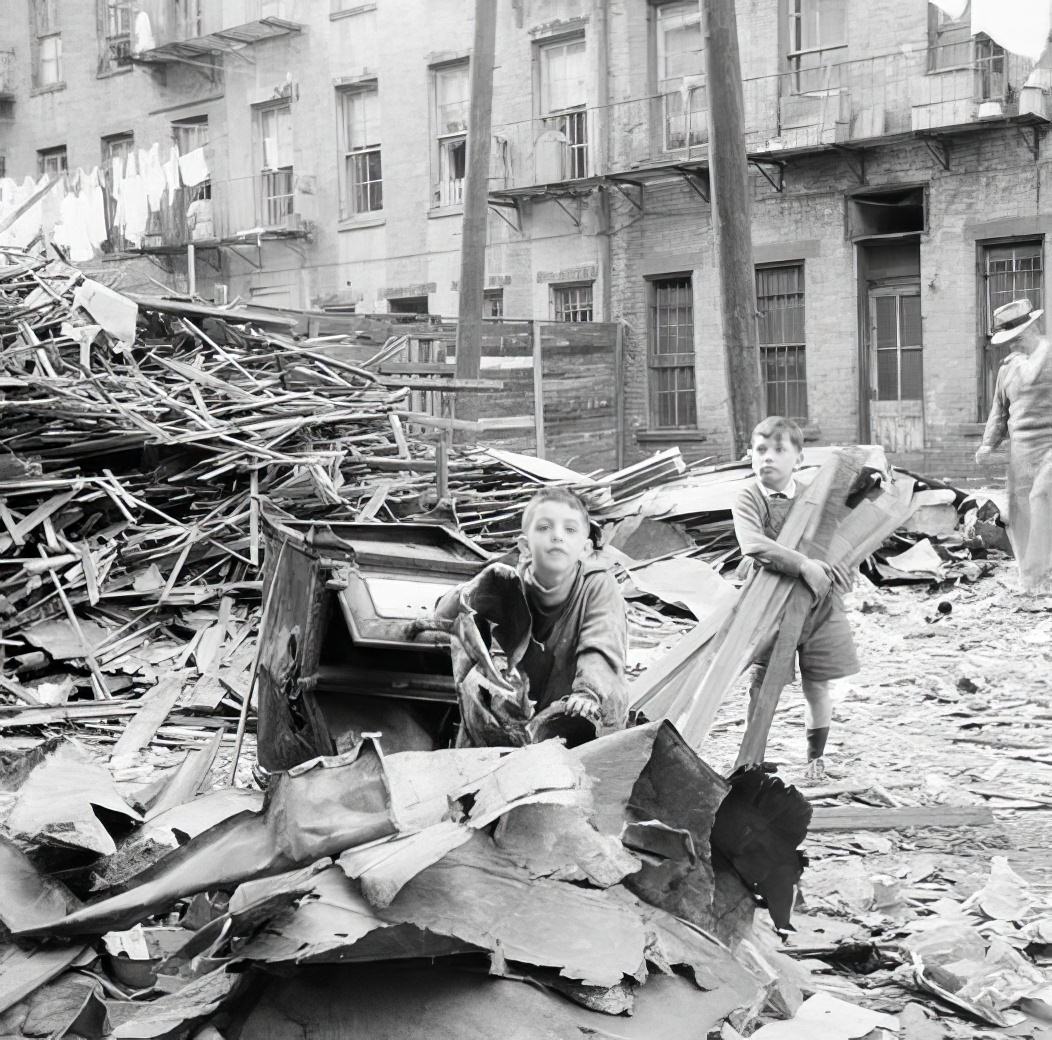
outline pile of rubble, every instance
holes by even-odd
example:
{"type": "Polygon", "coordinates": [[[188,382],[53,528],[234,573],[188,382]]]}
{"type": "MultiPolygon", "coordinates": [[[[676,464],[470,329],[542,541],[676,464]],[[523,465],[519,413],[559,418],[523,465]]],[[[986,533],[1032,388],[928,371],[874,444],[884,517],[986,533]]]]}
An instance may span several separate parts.
{"type": "MultiPolygon", "coordinates": [[[[664,719],[688,720],[688,693],[701,688],[704,711],[714,710],[750,645],[734,633],[777,623],[793,601],[776,577],[741,598],[728,577],[738,560],[729,508],[749,468],[685,465],[675,448],[613,474],[582,474],[511,451],[448,448],[448,434],[467,425],[428,412],[423,401],[500,385],[430,374],[382,376],[381,365],[406,347],[396,338],[366,361],[348,361],[333,344],[293,338],[288,321],[271,313],[117,294],[60,262],[6,253],[0,273],[0,917],[0,1034],[61,1037],[262,1036],[325,1030],[333,1015],[362,1035],[489,1037],[517,1020],[534,1036],[635,1036],[764,1035],[768,1018],[832,1024],[846,1037],[897,1026],[891,1018],[845,1004],[778,952],[776,935],[752,928],[757,905],[784,935],[804,861],[798,850],[813,814],[801,794],[754,768],[721,779],[664,719]],[[678,649],[635,678],[635,705],[653,721],[570,751],[553,741],[518,749],[385,753],[367,736],[342,753],[274,774],[269,792],[215,785],[216,767],[253,685],[268,520],[445,522],[495,556],[512,549],[523,504],[539,486],[555,482],[578,489],[598,522],[630,607],[633,638],[658,625],[688,632],[678,649]],[[406,1016],[408,1000],[429,1010],[406,1016]]],[[[809,451],[817,489],[841,480],[845,493],[821,533],[801,520],[796,536],[826,552],[840,525],[866,524],[853,546],[872,581],[975,581],[1003,533],[994,506],[904,473],[871,488],[865,455],[809,451]],[[848,486],[861,480],[864,509],[846,508],[848,486]]],[[[817,524],[827,501],[816,489],[807,504],[817,524]]]]}

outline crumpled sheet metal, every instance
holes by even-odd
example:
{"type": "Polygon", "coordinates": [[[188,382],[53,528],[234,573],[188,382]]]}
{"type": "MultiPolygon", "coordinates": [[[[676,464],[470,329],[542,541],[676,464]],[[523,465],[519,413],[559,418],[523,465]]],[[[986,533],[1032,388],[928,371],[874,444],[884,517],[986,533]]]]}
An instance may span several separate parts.
{"type": "Polygon", "coordinates": [[[695,1040],[717,1025],[741,1002],[738,992],[731,987],[706,993],[679,976],[655,976],[636,992],[632,1017],[614,1017],[577,1006],[548,989],[440,964],[393,971],[386,965],[324,965],[275,981],[241,1024],[241,1036],[296,1036],[306,1040],[323,1040],[336,1034],[357,1037],[396,1037],[400,1040],[491,1040],[495,1037],[523,1040],[695,1040]],[[426,1013],[406,1013],[406,1008],[426,1009],[426,1013]]]}
{"type": "Polygon", "coordinates": [[[17,782],[16,799],[4,823],[8,832],[35,845],[80,850],[106,855],[116,852],[115,840],[94,811],[97,807],[134,821],[141,821],[141,816],[124,801],[108,771],[93,760],[71,739],[46,743],[39,754],[28,753],[11,771],[11,782],[17,782]]]}
{"type": "Polygon", "coordinates": [[[286,773],[276,774],[262,813],[245,812],[235,815],[181,847],[132,880],[134,887],[88,906],[47,926],[36,925],[17,934],[58,936],[89,935],[127,928],[144,918],[163,911],[177,899],[199,892],[285,871],[395,832],[381,759],[368,744],[353,761],[344,756],[313,760],[286,773]]]}

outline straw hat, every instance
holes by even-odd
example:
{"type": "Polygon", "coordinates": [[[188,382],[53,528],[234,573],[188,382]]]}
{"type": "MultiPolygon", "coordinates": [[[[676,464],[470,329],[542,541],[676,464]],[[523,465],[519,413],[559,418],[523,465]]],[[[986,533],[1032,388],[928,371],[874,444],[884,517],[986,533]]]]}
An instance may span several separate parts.
{"type": "Polygon", "coordinates": [[[1015,300],[996,309],[993,313],[993,334],[991,338],[991,345],[999,345],[1014,339],[1043,314],[1043,309],[1033,309],[1030,301],[1024,298],[1015,300]]]}

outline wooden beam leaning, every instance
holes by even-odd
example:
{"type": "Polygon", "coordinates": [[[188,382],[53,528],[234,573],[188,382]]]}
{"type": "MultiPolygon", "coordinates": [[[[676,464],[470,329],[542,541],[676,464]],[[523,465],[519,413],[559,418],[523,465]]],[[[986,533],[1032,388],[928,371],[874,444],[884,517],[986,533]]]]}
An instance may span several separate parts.
{"type": "MultiPolygon", "coordinates": [[[[797,580],[771,571],[759,570],[752,576],[730,618],[716,639],[716,650],[702,682],[678,721],[678,727],[686,740],[696,750],[704,740],[722,701],[740,674],[756,656],[762,644],[770,639],[797,580]]],[[[780,544],[793,548],[811,541],[818,529],[835,486],[847,488],[862,469],[862,453],[839,450],[833,454],[820,469],[812,482],[797,496],[778,540],[780,544]]]]}

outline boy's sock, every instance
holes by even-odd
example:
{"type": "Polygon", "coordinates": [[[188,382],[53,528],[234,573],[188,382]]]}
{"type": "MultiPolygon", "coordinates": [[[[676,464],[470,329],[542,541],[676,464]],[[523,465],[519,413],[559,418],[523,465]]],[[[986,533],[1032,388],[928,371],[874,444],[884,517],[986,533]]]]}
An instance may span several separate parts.
{"type": "Polygon", "coordinates": [[[829,732],[829,726],[812,729],[806,729],[807,753],[807,759],[810,761],[823,757],[829,732]]]}

